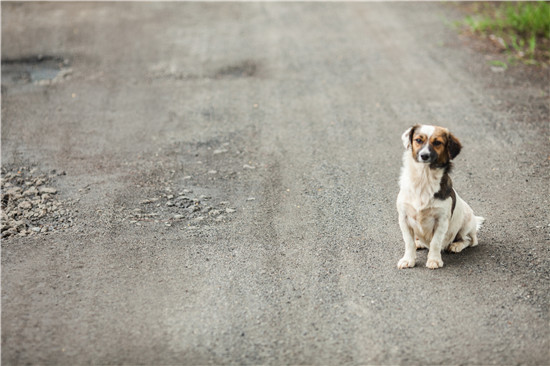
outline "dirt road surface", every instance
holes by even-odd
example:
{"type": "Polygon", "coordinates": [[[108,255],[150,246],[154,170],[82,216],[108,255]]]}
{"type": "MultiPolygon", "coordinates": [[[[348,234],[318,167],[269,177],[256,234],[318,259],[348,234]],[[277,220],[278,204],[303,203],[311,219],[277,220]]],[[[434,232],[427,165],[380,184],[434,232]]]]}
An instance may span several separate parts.
{"type": "Polygon", "coordinates": [[[5,185],[2,204],[19,219],[2,238],[2,364],[394,364],[547,364],[549,353],[549,98],[547,69],[519,66],[505,70],[490,66],[488,57],[449,25],[461,16],[450,6],[434,3],[37,3],[2,3],[2,166],[5,185]],[[404,250],[395,207],[402,150],[400,134],[414,122],[447,125],[464,144],[452,175],[457,191],[487,223],[479,235],[480,245],[458,254],[443,254],[444,268],[435,271],[425,268],[426,251],[420,251],[416,268],[399,271],[396,265],[404,250]]]}

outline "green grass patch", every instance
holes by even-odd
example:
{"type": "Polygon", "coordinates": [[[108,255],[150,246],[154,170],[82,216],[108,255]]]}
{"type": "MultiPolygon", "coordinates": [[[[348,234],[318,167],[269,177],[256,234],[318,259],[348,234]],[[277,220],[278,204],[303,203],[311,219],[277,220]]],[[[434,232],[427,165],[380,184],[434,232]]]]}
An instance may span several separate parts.
{"type": "Polygon", "coordinates": [[[489,63],[493,66],[500,67],[504,69],[506,69],[508,68],[508,64],[505,62],[498,60],[493,60],[489,63]]]}
{"type": "Polygon", "coordinates": [[[530,63],[536,63],[540,61],[547,64],[550,59],[550,3],[545,1],[538,1],[534,2],[480,2],[470,3],[464,6],[468,15],[461,24],[472,33],[489,38],[496,47],[530,63]]]}

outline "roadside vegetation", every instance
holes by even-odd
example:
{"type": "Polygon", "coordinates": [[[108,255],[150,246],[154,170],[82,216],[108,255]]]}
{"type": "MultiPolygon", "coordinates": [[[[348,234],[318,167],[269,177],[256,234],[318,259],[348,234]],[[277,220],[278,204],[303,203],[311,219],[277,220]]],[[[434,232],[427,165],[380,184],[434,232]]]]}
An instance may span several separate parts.
{"type": "Polygon", "coordinates": [[[458,24],[465,32],[485,39],[491,43],[491,47],[506,55],[505,60],[495,60],[490,62],[496,66],[507,67],[519,63],[538,65],[545,67],[550,66],[550,3],[545,1],[538,1],[534,2],[480,2],[462,3],[458,5],[468,14],[465,19],[458,24]]]}

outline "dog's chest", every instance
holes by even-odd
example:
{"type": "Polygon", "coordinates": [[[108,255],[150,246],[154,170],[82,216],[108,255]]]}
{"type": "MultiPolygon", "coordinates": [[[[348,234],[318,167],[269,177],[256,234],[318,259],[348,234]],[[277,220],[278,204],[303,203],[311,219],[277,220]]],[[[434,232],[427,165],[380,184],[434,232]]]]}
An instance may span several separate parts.
{"type": "Polygon", "coordinates": [[[408,224],[414,231],[416,235],[428,239],[432,237],[436,225],[439,212],[437,208],[433,207],[429,207],[418,210],[411,205],[407,205],[407,218],[408,224]]]}
{"type": "Polygon", "coordinates": [[[443,170],[432,170],[426,165],[419,165],[414,163],[411,159],[409,155],[405,155],[404,162],[404,167],[400,181],[401,190],[398,198],[398,202],[405,211],[406,220],[410,228],[414,230],[416,236],[424,239],[428,241],[432,238],[434,230],[442,213],[442,207],[435,198],[435,194],[439,191],[441,181],[443,174],[443,170]]]}

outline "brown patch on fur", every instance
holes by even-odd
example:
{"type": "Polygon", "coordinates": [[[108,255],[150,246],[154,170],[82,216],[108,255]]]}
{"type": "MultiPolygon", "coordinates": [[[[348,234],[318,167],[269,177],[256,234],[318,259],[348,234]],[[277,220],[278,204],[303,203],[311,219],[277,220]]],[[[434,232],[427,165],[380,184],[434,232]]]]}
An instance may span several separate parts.
{"type": "Polygon", "coordinates": [[[453,213],[456,205],[456,194],[452,186],[452,181],[449,175],[445,173],[442,178],[440,182],[440,190],[434,194],[434,198],[442,200],[446,200],[450,197],[452,200],[451,217],[453,213]]]}
{"type": "Polygon", "coordinates": [[[437,127],[436,128],[430,139],[430,144],[432,148],[437,154],[438,157],[435,163],[435,166],[442,167],[448,164],[449,160],[450,160],[450,156],[447,152],[449,131],[445,128],[437,127]]]}
{"type": "Polygon", "coordinates": [[[460,153],[462,146],[460,142],[454,135],[449,132],[448,134],[448,138],[447,149],[448,150],[450,159],[453,159],[460,153]]]}
{"type": "Polygon", "coordinates": [[[451,217],[454,212],[454,211],[456,204],[456,194],[454,190],[455,189],[451,189],[451,195],[450,195],[452,200],[451,217]]]}
{"type": "Polygon", "coordinates": [[[418,124],[415,124],[415,125],[411,127],[409,135],[411,151],[413,155],[413,157],[414,159],[416,155],[415,140],[415,130],[420,127],[422,126],[418,124]]]}
{"type": "Polygon", "coordinates": [[[412,126],[409,133],[409,137],[411,145],[412,147],[413,138],[415,130],[421,126],[420,124],[416,124],[412,126]]]}

